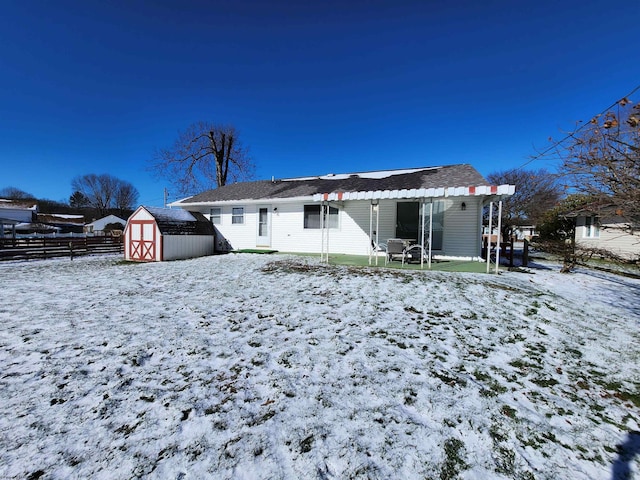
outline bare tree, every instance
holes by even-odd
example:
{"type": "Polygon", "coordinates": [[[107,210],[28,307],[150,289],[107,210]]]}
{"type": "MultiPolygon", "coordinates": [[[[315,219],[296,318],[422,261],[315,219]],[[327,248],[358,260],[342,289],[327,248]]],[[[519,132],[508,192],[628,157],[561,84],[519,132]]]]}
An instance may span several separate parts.
{"type": "Polygon", "coordinates": [[[233,126],[221,125],[205,122],[197,122],[178,134],[178,138],[172,146],[155,152],[151,168],[157,175],[169,179],[180,194],[193,194],[201,191],[226,185],[233,182],[252,178],[255,168],[247,150],[240,141],[238,132],[233,126]]]}
{"type": "Polygon", "coordinates": [[[128,210],[132,209],[137,203],[139,198],[139,194],[136,188],[129,182],[120,180],[117,185],[114,194],[114,207],[118,209],[122,216],[128,210]]]}
{"type": "Polygon", "coordinates": [[[556,176],[543,169],[535,170],[512,169],[492,173],[487,176],[487,180],[493,185],[507,184],[516,185],[515,194],[507,198],[503,204],[503,223],[502,234],[506,237],[511,235],[515,226],[528,224],[535,225],[541,222],[543,215],[557,204],[562,194],[562,187],[558,182],[556,176]]]}
{"type": "Polygon", "coordinates": [[[98,214],[103,216],[107,214],[110,209],[115,208],[123,209],[132,208],[137,200],[138,196],[137,190],[129,183],[107,174],[89,174],[76,177],[72,180],[72,188],[74,191],[74,195],[79,194],[85,197],[89,205],[97,210],[98,214]]]}
{"type": "Polygon", "coordinates": [[[640,228],[640,105],[633,105],[629,99],[623,98],[616,106],[604,114],[596,116],[588,123],[583,125],[569,136],[569,140],[560,152],[563,160],[562,170],[566,175],[570,185],[575,191],[583,193],[594,200],[591,206],[596,213],[599,207],[615,205],[617,214],[627,222],[624,228],[634,231],[640,228]]]}
{"type": "Polygon", "coordinates": [[[6,187],[0,190],[0,198],[3,198],[15,200],[19,200],[34,199],[35,197],[29,193],[14,187],[6,187]]]}

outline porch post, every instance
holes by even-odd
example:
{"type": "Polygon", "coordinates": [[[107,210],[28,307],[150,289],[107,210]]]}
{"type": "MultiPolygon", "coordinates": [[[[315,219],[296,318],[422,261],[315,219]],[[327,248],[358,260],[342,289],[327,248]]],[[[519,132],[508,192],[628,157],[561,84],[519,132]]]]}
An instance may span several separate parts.
{"type": "Polygon", "coordinates": [[[497,274],[498,272],[500,256],[501,242],[501,226],[502,204],[502,200],[500,200],[498,204],[499,205],[498,210],[498,221],[497,234],[496,257],[496,262],[495,273],[497,274]]]}
{"type": "Polygon", "coordinates": [[[372,225],[373,221],[373,201],[370,206],[369,227],[369,239],[370,237],[369,253],[368,264],[371,265],[371,260],[372,254],[375,249],[375,244],[373,241],[373,229],[372,225]]]}
{"type": "Polygon", "coordinates": [[[429,236],[428,243],[429,241],[428,258],[428,268],[431,269],[432,246],[433,232],[433,198],[431,198],[430,201],[430,211],[429,220],[430,218],[429,227],[429,236]]]}
{"type": "Polygon", "coordinates": [[[320,216],[321,238],[321,262],[324,262],[325,258],[325,238],[324,215],[324,202],[320,202],[320,216]]]}
{"type": "Polygon", "coordinates": [[[490,201],[489,217],[488,234],[487,240],[486,261],[486,273],[489,273],[490,269],[490,249],[492,233],[492,219],[493,205],[493,201],[490,201]]]}
{"type": "MultiPolygon", "coordinates": [[[[376,232],[375,236],[376,240],[376,245],[375,258],[376,266],[378,266],[378,256],[377,247],[379,244],[379,211],[380,207],[379,202],[380,201],[376,200],[375,208],[376,214],[376,232]]],[[[386,251],[385,254],[386,256],[386,251]]]]}
{"type": "MultiPolygon", "coordinates": [[[[330,217],[329,219],[330,211],[329,202],[326,202],[326,218],[325,222],[326,234],[326,262],[329,263],[329,243],[330,223],[330,217]]],[[[324,211],[323,213],[323,219],[324,217],[324,211]]]]}
{"type": "Polygon", "coordinates": [[[422,198],[420,204],[420,216],[421,216],[419,224],[420,224],[420,230],[421,234],[420,238],[421,252],[421,269],[423,268],[424,262],[424,239],[425,231],[424,233],[425,227],[425,213],[426,203],[424,198],[422,198]]]}

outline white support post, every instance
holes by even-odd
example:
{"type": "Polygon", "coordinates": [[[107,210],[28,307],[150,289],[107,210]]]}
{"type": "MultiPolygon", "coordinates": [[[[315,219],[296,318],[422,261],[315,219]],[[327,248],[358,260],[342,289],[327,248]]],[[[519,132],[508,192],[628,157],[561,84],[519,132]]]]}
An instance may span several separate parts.
{"type": "Polygon", "coordinates": [[[429,227],[429,237],[428,241],[429,245],[428,254],[428,268],[431,269],[432,246],[433,232],[433,198],[431,198],[430,201],[429,227]]]}
{"type": "Polygon", "coordinates": [[[492,223],[493,205],[493,201],[490,202],[489,216],[488,235],[487,239],[486,262],[486,273],[490,273],[490,252],[492,233],[492,223]]]}
{"type": "Polygon", "coordinates": [[[421,260],[420,264],[422,270],[424,262],[424,241],[425,219],[425,209],[426,207],[424,199],[421,199],[420,204],[420,219],[419,223],[420,227],[420,236],[421,256],[421,260]]]}
{"type": "Polygon", "coordinates": [[[499,204],[498,211],[498,221],[497,234],[496,257],[496,262],[495,273],[498,273],[500,259],[501,241],[501,227],[502,205],[502,200],[500,200],[498,206],[499,204]]]}
{"type": "MultiPolygon", "coordinates": [[[[321,202],[320,207],[320,217],[321,239],[321,262],[325,262],[325,236],[324,213],[324,202],[321,202]]],[[[328,260],[328,251],[327,253],[327,262],[328,260]]]]}
{"type": "MultiPolygon", "coordinates": [[[[377,202],[375,207],[376,213],[376,232],[375,236],[376,240],[376,246],[379,245],[379,226],[380,206],[379,202],[377,202]]],[[[376,247],[375,258],[375,263],[377,267],[378,265],[378,254],[377,249],[376,247]]],[[[386,256],[386,251],[385,254],[386,256]]]]}
{"type": "MultiPolygon", "coordinates": [[[[374,206],[372,202],[370,206],[369,229],[369,237],[370,241],[369,250],[369,256],[368,263],[370,267],[373,253],[377,256],[377,252],[375,252],[376,248],[376,242],[373,241],[373,212],[374,206]]],[[[377,260],[376,263],[377,265],[377,260]]]]}
{"type": "Polygon", "coordinates": [[[329,237],[330,231],[329,204],[327,201],[326,210],[326,219],[325,223],[326,233],[326,255],[325,259],[326,263],[329,263],[329,237]]]}

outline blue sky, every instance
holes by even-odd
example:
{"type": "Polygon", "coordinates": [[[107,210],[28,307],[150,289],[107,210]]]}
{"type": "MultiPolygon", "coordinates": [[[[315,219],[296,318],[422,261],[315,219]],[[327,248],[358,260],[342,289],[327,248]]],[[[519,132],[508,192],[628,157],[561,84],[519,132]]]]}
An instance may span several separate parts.
{"type": "MultiPolygon", "coordinates": [[[[323,2],[199,1],[0,1],[0,188],[14,186],[42,198],[68,200],[73,177],[90,173],[108,173],[136,185],[143,205],[162,205],[165,186],[174,200],[169,183],[153,177],[147,167],[155,149],[172,145],[178,131],[199,120],[235,124],[251,153],[260,179],[460,163],[472,163],[482,174],[520,166],[548,143],[548,137],[560,138],[580,120],[586,120],[640,85],[638,38],[640,2],[542,1],[327,1],[323,2]]],[[[552,161],[531,162],[529,168],[554,168],[552,161]]]]}

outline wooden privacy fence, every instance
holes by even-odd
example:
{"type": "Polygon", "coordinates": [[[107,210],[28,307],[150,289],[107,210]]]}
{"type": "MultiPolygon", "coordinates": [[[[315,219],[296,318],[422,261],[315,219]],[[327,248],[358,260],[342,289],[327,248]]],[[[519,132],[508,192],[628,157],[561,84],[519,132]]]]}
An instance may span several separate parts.
{"type": "Polygon", "coordinates": [[[32,238],[0,238],[0,260],[13,260],[36,259],[58,257],[68,257],[72,259],[76,256],[91,254],[116,253],[123,253],[123,236],[97,236],[95,237],[54,237],[32,238]]]}

